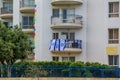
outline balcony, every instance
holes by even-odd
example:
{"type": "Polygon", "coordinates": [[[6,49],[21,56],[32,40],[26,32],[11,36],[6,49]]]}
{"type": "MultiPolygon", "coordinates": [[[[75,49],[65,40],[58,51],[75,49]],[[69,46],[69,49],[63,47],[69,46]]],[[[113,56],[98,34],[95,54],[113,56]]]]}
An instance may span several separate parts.
{"type": "Polygon", "coordinates": [[[0,9],[2,10],[1,11],[0,18],[5,19],[9,19],[13,18],[13,9],[11,8],[12,9],[4,7],[0,9]]]}
{"type": "MultiPolygon", "coordinates": [[[[62,54],[66,53],[64,54],[68,53],[75,54],[73,53],[77,54],[75,53],[80,54],[82,51],[82,41],[80,40],[66,40],[65,45],[65,46],[64,50],[60,50],[59,48],[61,47],[57,47],[61,45],[59,44],[57,44],[61,42],[62,41],[58,42],[57,41],[56,39],[55,47],[54,50],[49,50],[53,53],[64,53],[62,54]]],[[[62,45],[64,44],[60,44],[62,45]]],[[[52,43],[52,42],[51,41],[51,43],[52,43]]]]}
{"type": "Polygon", "coordinates": [[[69,14],[71,15],[65,15],[67,16],[62,15],[58,16],[52,16],[51,19],[51,28],[54,29],[78,29],[82,28],[82,16],[78,15],[73,15],[69,14]]]}
{"type": "Polygon", "coordinates": [[[22,31],[26,32],[27,33],[33,33],[34,31],[33,26],[31,25],[23,25],[22,27],[22,31]]]}
{"type": "Polygon", "coordinates": [[[34,5],[35,1],[33,0],[22,0],[20,4],[20,12],[23,13],[34,13],[34,5]]]}
{"type": "Polygon", "coordinates": [[[14,0],[3,0],[5,2],[12,1],[14,0]]]}
{"type": "Polygon", "coordinates": [[[83,3],[83,0],[52,0],[51,4],[54,6],[70,6],[79,5],[83,3]]]}

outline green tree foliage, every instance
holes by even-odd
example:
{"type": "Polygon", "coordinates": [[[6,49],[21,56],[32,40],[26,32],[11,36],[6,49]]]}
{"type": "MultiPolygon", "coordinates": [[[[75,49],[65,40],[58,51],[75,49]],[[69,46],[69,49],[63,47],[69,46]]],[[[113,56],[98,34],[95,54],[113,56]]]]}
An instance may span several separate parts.
{"type": "Polygon", "coordinates": [[[9,28],[2,24],[0,24],[0,60],[1,64],[13,64],[13,63],[17,61],[15,60],[24,60],[27,56],[27,52],[31,50],[31,43],[28,39],[28,37],[26,33],[22,32],[22,29],[18,28],[18,26],[14,26],[14,27],[13,29],[9,28]]]}

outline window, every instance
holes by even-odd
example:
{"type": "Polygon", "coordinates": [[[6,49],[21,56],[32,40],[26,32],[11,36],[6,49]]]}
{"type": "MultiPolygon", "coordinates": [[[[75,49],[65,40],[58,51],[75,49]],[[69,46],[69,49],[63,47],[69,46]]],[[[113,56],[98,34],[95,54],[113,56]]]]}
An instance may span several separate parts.
{"type": "Polygon", "coordinates": [[[119,29],[108,29],[109,38],[108,43],[111,44],[118,44],[119,42],[119,29]]]}
{"type": "Polygon", "coordinates": [[[108,57],[109,61],[109,65],[114,66],[118,66],[119,64],[119,56],[117,55],[109,55],[108,57]]]}
{"type": "Polygon", "coordinates": [[[62,57],[62,61],[65,62],[70,61],[71,62],[75,62],[75,57],[62,57]]]}
{"type": "Polygon", "coordinates": [[[33,7],[34,5],[34,0],[23,0],[22,5],[24,7],[33,7]]]}
{"type": "Polygon", "coordinates": [[[33,28],[33,16],[23,16],[22,19],[22,25],[23,23],[22,28],[25,29],[29,29],[33,28]]]}
{"type": "Polygon", "coordinates": [[[59,33],[53,33],[53,39],[58,39],[59,37],[59,33]]]}
{"type": "Polygon", "coordinates": [[[119,2],[109,2],[109,17],[119,17],[119,2]]]}
{"type": "Polygon", "coordinates": [[[69,57],[69,61],[74,62],[75,62],[75,57],[69,57]]]}
{"type": "Polygon", "coordinates": [[[13,12],[13,3],[11,2],[4,2],[3,5],[3,7],[7,9],[8,12],[13,12]]]}
{"type": "Polygon", "coordinates": [[[55,56],[52,57],[53,61],[59,61],[59,57],[55,56]]]}
{"type": "Polygon", "coordinates": [[[73,7],[72,9],[68,8],[66,9],[62,9],[62,13],[63,23],[69,22],[73,22],[70,20],[73,20],[75,16],[75,9],[73,7]]]}
{"type": "Polygon", "coordinates": [[[75,40],[75,34],[76,33],[72,32],[70,34],[70,40],[75,40]]]}
{"type": "Polygon", "coordinates": [[[62,57],[62,61],[65,62],[69,61],[68,57],[62,57]]]}
{"type": "Polygon", "coordinates": [[[31,41],[32,44],[30,45],[33,47],[35,47],[34,40],[34,36],[31,34],[28,35],[28,40],[31,41]]]}
{"type": "Polygon", "coordinates": [[[64,36],[65,39],[71,40],[75,40],[75,33],[73,32],[67,33],[69,32],[62,32],[61,35],[64,36]]]}
{"type": "Polygon", "coordinates": [[[59,9],[53,9],[53,17],[59,17],[59,9]]]}
{"type": "Polygon", "coordinates": [[[13,26],[13,22],[11,21],[9,22],[3,22],[4,25],[10,28],[14,27],[13,26]]]}

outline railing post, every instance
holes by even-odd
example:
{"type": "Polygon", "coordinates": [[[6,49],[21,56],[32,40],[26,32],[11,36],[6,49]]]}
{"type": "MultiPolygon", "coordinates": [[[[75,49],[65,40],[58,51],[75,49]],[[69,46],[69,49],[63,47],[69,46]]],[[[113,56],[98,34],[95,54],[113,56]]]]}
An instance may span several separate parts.
{"type": "Polygon", "coordinates": [[[3,68],[1,63],[1,77],[3,77],[3,68]]]}
{"type": "Polygon", "coordinates": [[[104,69],[101,69],[101,77],[105,77],[104,74],[104,69]]]}
{"type": "Polygon", "coordinates": [[[70,66],[68,70],[69,72],[69,76],[67,77],[71,77],[71,68],[70,66]]]}
{"type": "Polygon", "coordinates": [[[116,76],[117,79],[119,76],[119,68],[115,68],[116,76]]]}

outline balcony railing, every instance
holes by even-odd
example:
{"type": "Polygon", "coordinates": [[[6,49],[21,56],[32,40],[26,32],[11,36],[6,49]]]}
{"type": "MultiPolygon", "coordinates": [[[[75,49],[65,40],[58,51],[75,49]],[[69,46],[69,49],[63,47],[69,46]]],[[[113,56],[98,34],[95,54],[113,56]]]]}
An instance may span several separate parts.
{"type": "Polygon", "coordinates": [[[9,8],[4,7],[2,8],[1,9],[1,14],[8,14],[13,13],[13,9],[9,9],[9,8]]]}
{"type": "Polygon", "coordinates": [[[53,39],[53,40],[51,40],[51,44],[50,47],[54,47],[54,49],[52,48],[50,49],[52,51],[55,50],[55,51],[61,51],[61,47],[63,47],[62,51],[64,51],[65,49],[82,49],[82,40],[69,40],[67,39],[66,41],[65,39],[53,39]],[[63,49],[64,49],[64,50],[63,49]]]}
{"type": "Polygon", "coordinates": [[[21,7],[34,7],[35,0],[22,0],[21,3],[21,7]]]}
{"type": "Polygon", "coordinates": [[[49,50],[53,53],[74,53],[72,54],[77,53],[78,54],[82,52],[82,40],[72,40],[58,39],[53,39],[50,44],[50,46],[49,50]]]}
{"type": "Polygon", "coordinates": [[[33,25],[24,25],[23,24],[22,29],[33,29],[33,25]]]}
{"type": "Polygon", "coordinates": [[[66,40],[66,48],[77,48],[82,49],[82,40],[66,40]]]}
{"type": "Polygon", "coordinates": [[[60,15],[52,16],[51,18],[51,22],[52,26],[62,26],[60,25],[64,26],[68,25],[67,26],[69,25],[74,27],[75,26],[81,26],[82,24],[82,16],[80,15],[70,14],[68,15],[60,15]]]}

